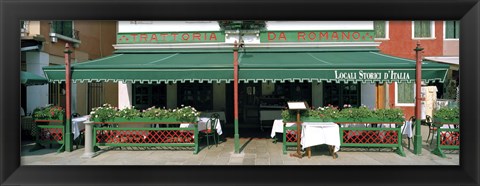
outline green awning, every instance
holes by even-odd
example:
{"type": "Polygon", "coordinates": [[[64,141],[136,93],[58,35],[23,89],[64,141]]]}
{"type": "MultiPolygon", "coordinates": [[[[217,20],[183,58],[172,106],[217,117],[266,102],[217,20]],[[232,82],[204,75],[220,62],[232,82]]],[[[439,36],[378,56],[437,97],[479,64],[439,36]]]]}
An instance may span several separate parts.
{"type": "MultiPolygon", "coordinates": [[[[415,82],[415,71],[416,61],[387,55],[374,51],[360,51],[302,52],[248,52],[247,52],[241,53],[239,59],[239,81],[244,82],[251,81],[256,82],[277,81],[281,82],[290,81],[306,81],[310,82],[314,81],[341,82],[415,82]]],[[[443,82],[447,73],[448,65],[426,62],[422,62],[422,81],[438,81],[443,82]]]]}
{"type": "Polygon", "coordinates": [[[49,83],[47,82],[49,81],[45,78],[35,74],[29,72],[23,71],[21,71],[20,77],[21,83],[27,86],[34,85],[41,85],[49,83]]]}
{"type": "MultiPolygon", "coordinates": [[[[125,82],[141,82],[145,83],[176,82],[229,82],[233,80],[233,52],[204,53],[121,53],[106,57],[90,61],[80,63],[76,63],[71,66],[72,81],[77,82],[116,82],[120,81],[125,82]]],[[[65,81],[65,65],[43,67],[43,69],[49,81],[56,82],[60,82],[65,81]]]]}

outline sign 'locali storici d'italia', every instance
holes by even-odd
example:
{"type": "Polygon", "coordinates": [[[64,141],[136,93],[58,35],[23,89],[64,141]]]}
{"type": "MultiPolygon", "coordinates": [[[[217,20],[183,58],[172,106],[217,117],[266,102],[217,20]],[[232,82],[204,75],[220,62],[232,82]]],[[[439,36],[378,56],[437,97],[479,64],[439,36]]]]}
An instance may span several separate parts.
{"type": "Polygon", "coordinates": [[[261,33],[260,38],[261,42],[319,42],[369,42],[374,41],[375,35],[373,31],[265,31],[261,33]]]}
{"type": "Polygon", "coordinates": [[[413,73],[414,73],[414,71],[408,70],[381,70],[383,71],[375,70],[334,70],[334,75],[336,80],[342,80],[347,81],[351,80],[370,81],[409,81],[415,77],[413,73]]]}
{"type": "Polygon", "coordinates": [[[140,33],[117,33],[117,44],[144,44],[165,43],[184,43],[207,42],[225,42],[225,36],[224,32],[212,31],[207,32],[162,32],[140,33]]]}

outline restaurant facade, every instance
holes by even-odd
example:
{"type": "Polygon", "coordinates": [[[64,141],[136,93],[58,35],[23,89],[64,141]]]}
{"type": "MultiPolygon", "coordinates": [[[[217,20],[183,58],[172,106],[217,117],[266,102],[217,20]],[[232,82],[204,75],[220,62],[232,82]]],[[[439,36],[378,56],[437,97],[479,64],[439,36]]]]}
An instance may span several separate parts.
{"type": "MultiPolygon", "coordinates": [[[[222,124],[227,128],[234,126],[256,129],[270,126],[267,121],[281,118],[281,110],[286,108],[286,101],[305,101],[312,107],[320,107],[330,105],[341,107],[345,105],[357,106],[364,105],[372,109],[390,107],[387,99],[390,91],[378,91],[380,87],[394,83],[415,83],[415,60],[383,54],[379,49],[380,42],[375,41],[374,21],[119,21],[114,55],[72,65],[71,79],[75,83],[113,82],[118,84],[118,91],[108,96],[119,98],[117,107],[122,108],[134,106],[139,109],[146,109],[153,106],[171,108],[189,105],[204,113],[222,113],[222,124]],[[234,73],[238,73],[238,118],[234,118],[234,79],[234,73]],[[238,61],[238,71],[235,67],[234,61],[238,61]]],[[[449,66],[427,62],[422,63],[422,82],[444,82],[449,66]]],[[[65,66],[50,66],[43,68],[47,78],[52,82],[65,82],[65,66]]]]}

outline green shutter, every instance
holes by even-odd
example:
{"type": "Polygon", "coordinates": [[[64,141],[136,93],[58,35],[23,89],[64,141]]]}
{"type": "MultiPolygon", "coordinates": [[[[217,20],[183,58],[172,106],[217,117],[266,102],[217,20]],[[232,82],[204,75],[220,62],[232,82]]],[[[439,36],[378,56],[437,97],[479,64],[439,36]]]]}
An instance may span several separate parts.
{"type": "Polygon", "coordinates": [[[458,39],[460,35],[460,21],[456,21],[454,22],[455,24],[455,37],[453,37],[458,39]]]}
{"type": "Polygon", "coordinates": [[[417,38],[426,38],[431,37],[431,21],[414,21],[414,37],[417,38]]]}
{"type": "Polygon", "coordinates": [[[72,32],[73,28],[73,24],[72,21],[62,21],[63,23],[63,29],[62,27],[63,33],[60,33],[63,35],[69,37],[73,37],[72,32]]]}
{"type": "Polygon", "coordinates": [[[413,83],[398,83],[397,89],[398,103],[414,103],[414,88],[413,83]]]}
{"type": "Polygon", "coordinates": [[[375,38],[386,38],[386,21],[374,21],[375,38]]]}
{"type": "Polygon", "coordinates": [[[455,38],[455,22],[453,21],[445,21],[445,38],[449,39],[454,38],[455,38]]]}

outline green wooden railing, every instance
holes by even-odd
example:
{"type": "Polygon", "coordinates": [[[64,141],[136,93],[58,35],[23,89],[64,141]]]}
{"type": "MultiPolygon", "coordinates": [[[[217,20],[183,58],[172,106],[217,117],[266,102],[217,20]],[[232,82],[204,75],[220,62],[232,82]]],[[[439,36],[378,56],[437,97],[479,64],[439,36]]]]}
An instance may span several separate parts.
{"type": "MultiPolygon", "coordinates": [[[[375,121],[370,122],[354,121],[349,122],[345,121],[339,122],[333,121],[340,126],[340,137],[341,147],[373,147],[396,148],[396,153],[401,156],[405,156],[402,145],[402,134],[401,127],[404,123],[397,121],[393,122],[391,121],[381,122],[377,120],[375,121]],[[347,124],[395,124],[395,128],[387,128],[365,127],[343,127],[347,124]]],[[[283,154],[287,154],[287,147],[297,147],[296,136],[296,126],[287,127],[284,121],[283,134],[283,154]]],[[[309,119],[308,122],[315,122],[315,119],[309,119]]],[[[316,122],[324,122],[322,120],[316,122]]]]}
{"type": "Polygon", "coordinates": [[[37,119],[33,122],[35,122],[35,128],[34,126],[35,134],[35,146],[29,151],[35,151],[46,147],[42,146],[45,145],[50,145],[50,147],[54,144],[61,144],[61,146],[57,151],[57,153],[63,152],[65,149],[65,135],[64,137],[65,131],[64,120],[55,120],[41,119],[37,119]],[[40,124],[43,123],[45,124],[40,124]]]}
{"type": "Polygon", "coordinates": [[[447,157],[446,156],[443,151],[444,150],[459,150],[460,148],[460,131],[458,121],[455,123],[451,123],[435,122],[433,126],[437,128],[436,136],[437,134],[436,143],[436,148],[432,151],[431,152],[443,158],[447,157]],[[442,124],[450,124],[454,126],[453,128],[440,128],[444,125],[442,124]]]}
{"type": "Polygon", "coordinates": [[[190,123],[195,127],[183,128],[178,127],[181,124],[187,124],[184,122],[174,122],[170,121],[166,122],[158,121],[140,121],[130,120],[132,121],[116,122],[94,122],[93,133],[93,145],[96,150],[100,146],[125,147],[194,147],[194,154],[197,154],[199,150],[198,133],[198,125],[195,123],[190,123]],[[163,126],[159,128],[151,127],[118,127],[118,125],[144,125],[146,124],[154,124],[163,126]]]}

